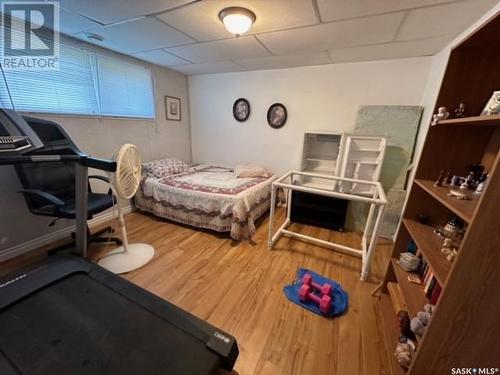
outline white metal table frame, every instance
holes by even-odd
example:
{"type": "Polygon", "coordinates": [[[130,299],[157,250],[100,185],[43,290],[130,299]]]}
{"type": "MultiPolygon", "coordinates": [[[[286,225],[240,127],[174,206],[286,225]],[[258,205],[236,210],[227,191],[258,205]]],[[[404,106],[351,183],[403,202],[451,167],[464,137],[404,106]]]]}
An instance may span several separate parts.
{"type": "Polygon", "coordinates": [[[268,245],[271,250],[274,245],[281,236],[285,235],[339,251],[347,254],[356,256],[362,259],[361,281],[365,281],[369,274],[371,261],[377,242],[378,234],[387,201],[383,188],[380,182],[376,181],[370,181],[334,176],[328,176],[324,175],[298,171],[290,171],[272,183],[271,202],[269,224],[268,245]],[[342,199],[365,203],[370,205],[365,227],[361,241],[361,250],[333,242],[323,240],[292,231],[287,229],[291,222],[291,209],[292,191],[298,191],[342,199]],[[277,188],[288,189],[287,209],[286,220],[275,233],[273,229],[277,188]],[[320,178],[334,181],[333,189],[329,190],[294,184],[294,177],[303,176],[320,178]],[[358,195],[347,192],[336,191],[334,187],[343,182],[370,185],[373,187],[371,196],[358,195]],[[376,216],[373,226],[372,224],[375,214],[376,216]]]}

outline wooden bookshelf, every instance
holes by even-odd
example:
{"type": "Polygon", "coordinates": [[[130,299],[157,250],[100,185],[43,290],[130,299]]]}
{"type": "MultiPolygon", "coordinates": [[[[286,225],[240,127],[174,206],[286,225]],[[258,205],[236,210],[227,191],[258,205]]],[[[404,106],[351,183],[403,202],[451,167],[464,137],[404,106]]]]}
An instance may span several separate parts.
{"type": "Polygon", "coordinates": [[[461,200],[448,196],[449,191],[449,187],[444,186],[440,187],[435,187],[434,185],[435,181],[419,179],[415,179],[414,183],[415,183],[443,205],[467,223],[471,221],[478,199],[479,198],[474,197],[470,200],[461,200]]]}
{"type": "Polygon", "coordinates": [[[392,356],[398,342],[399,331],[389,292],[400,291],[411,317],[415,316],[428,301],[423,286],[409,282],[408,273],[396,262],[401,252],[405,251],[409,240],[413,240],[442,289],[430,323],[406,373],[412,375],[449,373],[451,368],[470,367],[472,363],[482,367],[498,367],[498,348],[500,344],[500,326],[497,321],[500,308],[500,237],[498,228],[500,207],[500,115],[488,116],[479,115],[494,91],[500,89],[500,49],[492,49],[491,45],[500,39],[500,13],[452,50],[437,99],[434,112],[443,105],[452,113],[459,103],[465,103],[467,117],[448,119],[429,127],[403,215],[403,223],[398,230],[392,255],[384,280],[379,301],[380,317],[392,375],[404,373],[392,356]],[[487,186],[480,196],[471,195],[472,200],[458,200],[448,196],[449,187],[435,187],[434,183],[441,170],[463,176],[467,174],[473,164],[482,164],[488,174],[487,186]],[[434,226],[443,227],[453,213],[467,223],[465,235],[459,245],[458,254],[454,262],[450,264],[440,252],[442,240],[433,233],[434,226]],[[431,225],[424,225],[415,220],[424,215],[431,225]]]}
{"type": "Polygon", "coordinates": [[[402,375],[406,373],[400,366],[393,354],[395,349],[394,343],[398,342],[399,334],[399,324],[389,296],[388,294],[382,293],[379,300],[379,312],[382,328],[385,346],[388,358],[388,362],[390,366],[391,375],[402,375]]]}
{"type": "Polygon", "coordinates": [[[489,116],[475,116],[459,118],[455,118],[443,120],[438,122],[437,126],[485,126],[500,127],[500,115],[493,115],[489,116]]]}
{"type": "Polygon", "coordinates": [[[428,225],[422,224],[414,220],[408,219],[403,219],[403,223],[416,244],[418,249],[426,260],[436,277],[441,286],[444,286],[452,263],[448,261],[444,255],[440,251],[443,240],[433,232],[435,228],[428,225]]]}

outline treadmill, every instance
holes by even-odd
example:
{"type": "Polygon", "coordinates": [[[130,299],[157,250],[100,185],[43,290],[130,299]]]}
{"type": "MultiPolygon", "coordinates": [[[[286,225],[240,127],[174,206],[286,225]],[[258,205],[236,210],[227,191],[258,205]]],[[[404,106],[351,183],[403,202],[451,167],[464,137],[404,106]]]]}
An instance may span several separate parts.
{"type": "MultiPolygon", "coordinates": [[[[144,374],[196,375],[215,374],[219,368],[231,371],[238,356],[238,348],[235,338],[185,311],[89,261],[78,255],[51,255],[44,261],[14,273],[0,280],[0,375],[99,374],[115,375],[144,374]]],[[[0,109],[0,165],[19,163],[47,162],[51,160],[63,160],[85,168],[89,166],[109,170],[117,167],[111,162],[91,158],[82,153],[75,155],[60,155],[44,152],[44,143],[37,135],[36,126],[31,127],[25,119],[12,110],[0,109]]]]}

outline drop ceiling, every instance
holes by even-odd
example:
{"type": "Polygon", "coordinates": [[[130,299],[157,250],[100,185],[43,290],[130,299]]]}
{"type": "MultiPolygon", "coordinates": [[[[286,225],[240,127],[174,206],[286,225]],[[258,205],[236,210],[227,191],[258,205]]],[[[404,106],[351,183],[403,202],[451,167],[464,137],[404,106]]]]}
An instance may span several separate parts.
{"type": "Polygon", "coordinates": [[[191,75],[277,68],[433,55],[499,2],[496,0],[201,0],[60,0],[61,14],[61,32],[86,41],[87,32],[104,36],[104,41],[94,43],[119,52],[191,75]],[[249,33],[239,38],[233,37],[218,19],[219,10],[229,6],[243,6],[253,11],[257,18],[249,33]]]}

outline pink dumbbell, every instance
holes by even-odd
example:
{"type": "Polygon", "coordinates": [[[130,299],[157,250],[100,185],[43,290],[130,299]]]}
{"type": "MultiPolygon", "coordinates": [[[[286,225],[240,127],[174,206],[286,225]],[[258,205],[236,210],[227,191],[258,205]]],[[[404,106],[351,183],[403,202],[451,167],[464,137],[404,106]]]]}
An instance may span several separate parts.
{"type": "Polygon", "coordinates": [[[321,295],[326,295],[331,296],[332,289],[332,285],[328,283],[324,283],[323,285],[320,285],[314,282],[312,278],[312,274],[306,273],[302,278],[302,283],[308,285],[313,289],[321,293],[321,295]]]}
{"type": "Polygon", "coordinates": [[[307,284],[303,284],[299,291],[299,297],[300,301],[304,302],[308,300],[313,301],[319,305],[320,311],[321,313],[326,314],[330,311],[331,307],[331,303],[332,301],[330,295],[324,294],[320,297],[311,292],[311,287],[307,284]]]}

